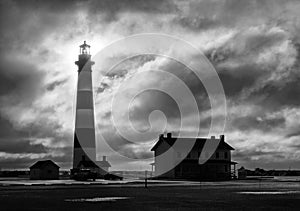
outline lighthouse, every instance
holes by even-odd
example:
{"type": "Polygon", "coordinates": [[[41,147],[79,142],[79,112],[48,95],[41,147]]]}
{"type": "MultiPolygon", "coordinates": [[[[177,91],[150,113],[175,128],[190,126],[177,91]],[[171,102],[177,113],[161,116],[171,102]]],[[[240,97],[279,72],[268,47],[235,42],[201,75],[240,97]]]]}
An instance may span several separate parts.
{"type": "Polygon", "coordinates": [[[75,125],[74,140],[73,163],[73,169],[77,169],[82,161],[91,163],[96,161],[95,134],[94,104],[93,98],[92,77],[92,66],[94,63],[91,59],[90,50],[90,46],[84,40],[84,44],[80,45],[80,53],[78,59],[75,63],[78,67],[78,74],[77,91],[75,125]]]}

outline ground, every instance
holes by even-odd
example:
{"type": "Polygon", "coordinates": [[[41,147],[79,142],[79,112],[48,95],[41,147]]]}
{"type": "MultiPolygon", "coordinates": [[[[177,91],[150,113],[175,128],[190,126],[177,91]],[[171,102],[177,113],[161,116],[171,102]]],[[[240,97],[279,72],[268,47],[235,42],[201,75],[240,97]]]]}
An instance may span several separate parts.
{"type": "Polygon", "coordinates": [[[251,181],[208,182],[173,182],[167,181],[158,183],[154,182],[148,184],[148,188],[145,188],[143,183],[139,182],[132,182],[120,184],[86,184],[56,185],[6,186],[0,187],[0,198],[1,210],[299,210],[300,204],[300,181],[261,181],[253,180],[251,181]]]}

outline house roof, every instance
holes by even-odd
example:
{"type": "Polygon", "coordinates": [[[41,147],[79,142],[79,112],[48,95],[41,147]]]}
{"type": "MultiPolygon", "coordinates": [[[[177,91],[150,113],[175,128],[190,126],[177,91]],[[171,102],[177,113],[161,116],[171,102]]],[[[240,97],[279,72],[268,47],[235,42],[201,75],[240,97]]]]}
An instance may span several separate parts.
{"type": "Polygon", "coordinates": [[[38,161],[29,168],[32,169],[37,169],[37,168],[39,169],[44,167],[48,165],[52,165],[58,168],[60,168],[58,165],[51,160],[45,160],[41,161],[38,161]]]}
{"type": "MultiPolygon", "coordinates": [[[[212,139],[208,138],[198,138],[197,137],[196,142],[194,138],[187,138],[167,137],[160,136],[159,140],[156,143],[152,148],[151,151],[155,151],[159,145],[163,142],[166,142],[169,146],[173,146],[176,141],[195,141],[195,143],[193,147],[193,149],[201,149],[203,148],[206,141],[210,141],[212,139]]],[[[217,149],[234,150],[234,148],[229,145],[229,144],[224,141],[221,140],[219,144],[217,149]]]]}
{"type": "Polygon", "coordinates": [[[110,163],[109,162],[105,160],[106,161],[96,161],[96,164],[100,167],[111,167],[110,163]]]}

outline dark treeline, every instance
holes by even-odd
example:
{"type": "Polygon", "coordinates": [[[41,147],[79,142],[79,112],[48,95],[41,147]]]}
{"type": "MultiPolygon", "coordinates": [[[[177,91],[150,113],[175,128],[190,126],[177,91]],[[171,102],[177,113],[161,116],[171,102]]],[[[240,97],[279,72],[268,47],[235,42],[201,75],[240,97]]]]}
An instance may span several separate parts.
{"type": "Polygon", "coordinates": [[[248,176],[300,176],[300,170],[266,170],[259,168],[257,168],[253,170],[246,169],[243,167],[241,167],[238,171],[239,175],[244,174],[248,176]]]}

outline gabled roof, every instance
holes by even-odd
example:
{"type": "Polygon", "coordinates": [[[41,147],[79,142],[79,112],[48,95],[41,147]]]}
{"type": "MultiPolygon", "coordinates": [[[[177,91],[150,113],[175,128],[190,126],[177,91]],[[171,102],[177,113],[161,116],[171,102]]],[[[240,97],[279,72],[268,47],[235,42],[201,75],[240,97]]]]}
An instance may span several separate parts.
{"type": "Polygon", "coordinates": [[[58,165],[51,160],[45,160],[41,161],[38,161],[29,168],[32,169],[39,169],[44,167],[48,165],[52,165],[58,168],[60,168],[58,165]]]}
{"type": "Polygon", "coordinates": [[[110,163],[109,162],[105,160],[106,161],[96,161],[96,164],[100,167],[111,167],[110,163]]]}
{"type": "MultiPolygon", "coordinates": [[[[151,151],[155,151],[159,145],[163,142],[166,142],[169,146],[173,146],[176,141],[184,142],[187,141],[195,141],[195,143],[193,147],[193,149],[201,149],[203,148],[206,141],[210,141],[212,139],[208,138],[198,138],[197,137],[196,142],[194,138],[187,138],[167,137],[160,136],[160,137],[157,143],[152,147],[151,151]]],[[[217,149],[234,150],[234,148],[229,145],[229,144],[224,141],[220,140],[220,142],[217,149]]]]}

